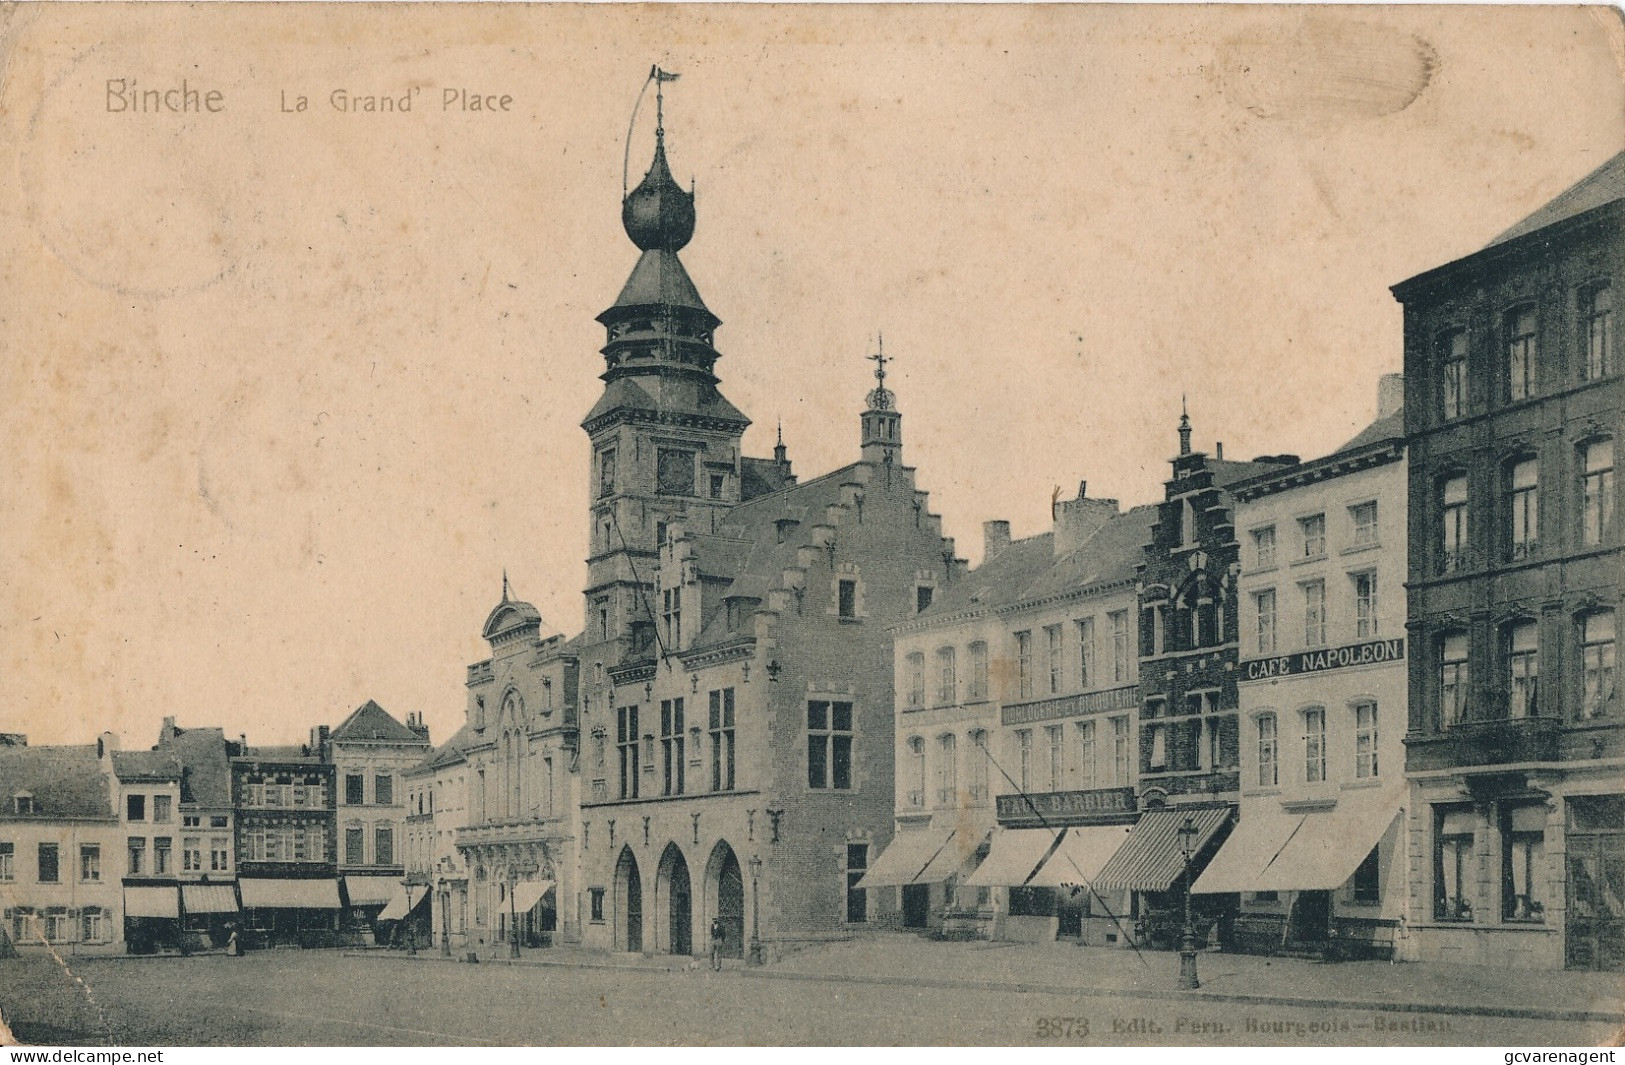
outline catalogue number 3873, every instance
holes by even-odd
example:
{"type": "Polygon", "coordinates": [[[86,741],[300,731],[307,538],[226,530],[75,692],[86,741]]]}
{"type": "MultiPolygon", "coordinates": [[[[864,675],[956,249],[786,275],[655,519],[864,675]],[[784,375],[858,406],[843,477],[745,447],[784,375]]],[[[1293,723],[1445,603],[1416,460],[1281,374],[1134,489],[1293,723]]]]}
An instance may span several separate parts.
{"type": "Polygon", "coordinates": [[[1036,1037],[1043,1039],[1073,1039],[1085,1037],[1089,1034],[1089,1021],[1086,1017],[1055,1016],[1038,1018],[1036,1024],[1036,1037]]]}

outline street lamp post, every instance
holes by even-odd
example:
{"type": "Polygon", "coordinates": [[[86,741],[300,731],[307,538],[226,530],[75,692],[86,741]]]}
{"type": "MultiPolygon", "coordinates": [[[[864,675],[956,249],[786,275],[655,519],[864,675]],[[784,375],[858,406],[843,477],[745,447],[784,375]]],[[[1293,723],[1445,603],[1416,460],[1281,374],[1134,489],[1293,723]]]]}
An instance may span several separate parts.
{"type": "Polygon", "coordinates": [[[509,954],[512,959],[518,959],[521,955],[517,926],[516,902],[513,895],[518,881],[516,870],[510,865],[508,881],[508,900],[510,904],[510,918],[508,931],[510,949],[509,954]]]}
{"type": "Polygon", "coordinates": [[[763,965],[762,946],[759,934],[759,878],[762,862],[760,856],[752,856],[747,863],[750,869],[752,889],[752,927],[747,959],[747,965],[758,966],[763,965]]]}
{"type": "Polygon", "coordinates": [[[1180,945],[1180,969],[1178,987],[1183,990],[1193,990],[1200,987],[1197,970],[1197,944],[1191,909],[1191,878],[1192,844],[1197,832],[1193,819],[1187,816],[1178,832],[1181,842],[1184,864],[1184,920],[1180,945]]]}
{"type": "Polygon", "coordinates": [[[441,916],[441,955],[448,957],[452,954],[449,939],[449,923],[450,891],[446,881],[443,877],[440,882],[441,916]]]}
{"type": "Polygon", "coordinates": [[[412,892],[414,884],[408,881],[405,886],[408,903],[407,912],[404,919],[407,927],[407,947],[409,956],[415,956],[417,952],[415,936],[415,926],[413,922],[413,901],[412,892]]]}

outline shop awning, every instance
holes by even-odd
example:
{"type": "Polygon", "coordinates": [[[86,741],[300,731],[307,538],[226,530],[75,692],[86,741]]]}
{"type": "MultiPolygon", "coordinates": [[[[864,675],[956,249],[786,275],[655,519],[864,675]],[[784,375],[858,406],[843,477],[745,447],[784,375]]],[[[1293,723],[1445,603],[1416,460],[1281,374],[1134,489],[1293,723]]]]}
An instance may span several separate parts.
{"type": "Polygon", "coordinates": [[[513,909],[516,914],[527,913],[555,885],[553,880],[521,880],[513,885],[513,909]]]}
{"type": "Polygon", "coordinates": [[[1026,885],[1040,864],[1057,843],[1060,833],[1049,829],[1013,829],[1001,828],[994,831],[989,855],[966,880],[966,884],[976,886],[1002,886],[1009,887],[1026,885]]]}
{"type": "Polygon", "coordinates": [[[1059,887],[1063,885],[1092,886],[1099,872],[1127,839],[1132,826],[1128,825],[1109,826],[1076,826],[1068,828],[1060,844],[1028,882],[1029,886],[1059,887]]]}
{"type": "Polygon", "coordinates": [[[864,875],[856,886],[867,889],[901,886],[914,883],[915,879],[936,856],[952,834],[952,830],[943,831],[926,828],[899,831],[864,875]]]}
{"type": "Polygon", "coordinates": [[[1347,882],[1390,827],[1404,803],[1403,792],[1375,790],[1343,793],[1334,809],[1307,814],[1301,827],[1291,836],[1274,860],[1261,872],[1256,890],[1295,891],[1334,889],[1347,882]]]}
{"type": "Polygon", "coordinates": [[[428,900],[432,890],[428,885],[413,884],[410,889],[403,883],[397,881],[393,895],[378,916],[379,921],[401,920],[428,900]]]}
{"type": "Polygon", "coordinates": [[[183,884],[181,888],[182,901],[188,915],[203,914],[226,914],[239,912],[235,886],[231,884],[183,884]]]}
{"type": "Polygon", "coordinates": [[[918,884],[941,883],[958,874],[967,874],[976,863],[976,854],[987,837],[985,832],[980,835],[970,831],[962,832],[955,829],[934,856],[912,882],[918,884]]]}
{"type": "Polygon", "coordinates": [[[179,893],[174,885],[162,886],[125,886],[124,891],[124,911],[126,917],[178,919],[179,915],[179,893]]]}
{"type": "Polygon", "coordinates": [[[379,876],[353,876],[343,878],[351,907],[386,905],[400,888],[402,883],[399,877],[379,876]]]}
{"type": "Polygon", "coordinates": [[[1283,812],[1274,800],[1262,799],[1244,808],[1236,825],[1218,852],[1193,885],[1193,893],[1231,893],[1266,890],[1260,886],[1262,873],[1270,865],[1303,823],[1306,814],[1283,812]]]}
{"type": "Polygon", "coordinates": [[[1198,853],[1231,818],[1234,808],[1227,805],[1168,807],[1145,811],[1117,852],[1095,878],[1095,888],[1111,890],[1165,891],[1178,880],[1184,871],[1184,853],[1179,831],[1188,817],[1192,822],[1196,833],[1190,844],[1192,854],[1198,853]]]}
{"type": "Polygon", "coordinates": [[[320,909],[341,909],[337,879],[240,879],[239,884],[243,908],[252,909],[259,908],[320,909]]]}

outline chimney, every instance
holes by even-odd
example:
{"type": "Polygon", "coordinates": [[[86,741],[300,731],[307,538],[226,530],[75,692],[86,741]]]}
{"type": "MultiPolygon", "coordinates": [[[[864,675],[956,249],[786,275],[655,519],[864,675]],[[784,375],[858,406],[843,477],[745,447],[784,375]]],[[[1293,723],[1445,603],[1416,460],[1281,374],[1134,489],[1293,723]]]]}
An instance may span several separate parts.
{"type": "Polygon", "coordinates": [[[1083,545],[1106,523],[1119,515],[1119,505],[1116,499],[1090,499],[1086,497],[1087,481],[1080,481],[1077,498],[1070,500],[1058,500],[1053,507],[1053,550],[1056,558],[1070,553],[1083,545]]]}
{"type": "Polygon", "coordinates": [[[100,760],[108,757],[110,753],[119,749],[118,737],[110,730],[101,734],[97,741],[97,755],[100,760]]]}
{"type": "Polygon", "coordinates": [[[319,725],[312,728],[310,734],[310,741],[308,746],[311,754],[319,759],[324,759],[328,757],[330,729],[328,725],[319,725]]]}
{"type": "Polygon", "coordinates": [[[1215,445],[1215,461],[1223,461],[1224,456],[1223,449],[1223,441],[1217,441],[1215,445]]]}
{"type": "Polygon", "coordinates": [[[991,520],[983,522],[984,538],[984,547],[983,562],[987,561],[1011,543],[1011,529],[1010,522],[1006,520],[991,520]]]}
{"type": "Polygon", "coordinates": [[[1403,410],[1404,400],[1404,375],[1400,373],[1383,374],[1379,379],[1377,416],[1380,420],[1403,410]]]}
{"type": "Polygon", "coordinates": [[[178,733],[173,716],[164,716],[159,738],[159,745],[163,746],[172,743],[178,733]]]}

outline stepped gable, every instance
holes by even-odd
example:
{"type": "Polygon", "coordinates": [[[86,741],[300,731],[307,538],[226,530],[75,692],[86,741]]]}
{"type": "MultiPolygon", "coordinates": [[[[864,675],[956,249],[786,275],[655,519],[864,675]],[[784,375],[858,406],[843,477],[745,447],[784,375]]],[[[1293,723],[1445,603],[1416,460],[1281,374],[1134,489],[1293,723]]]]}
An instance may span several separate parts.
{"type": "Polygon", "coordinates": [[[1494,238],[1484,248],[1495,247],[1625,197],[1625,151],[1622,151],[1540,208],[1494,238]]]}
{"type": "Polygon", "coordinates": [[[29,817],[113,819],[110,781],[102,768],[95,745],[0,747],[0,821],[18,819],[15,797],[21,792],[30,795],[40,813],[29,817]]]}
{"type": "Polygon", "coordinates": [[[333,731],[330,738],[332,742],[376,742],[397,745],[428,745],[424,738],[395,719],[370,698],[333,731]]]}
{"type": "Polygon", "coordinates": [[[223,808],[231,806],[230,786],[229,751],[222,727],[174,729],[173,735],[162,741],[157,749],[172,753],[181,764],[181,802],[208,808],[223,808]]]}
{"type": "Polygon", "coordinates": [[[1158,509],[1154,504],[1134,508],[1108,521],[1078,548],[1059,558],[1045,571],[1033,578],[1020,590],[1019,599],[1034,599],[1061,594],[1086,586],[1135,580],[1138,566],[1144,559],[1144,546],[1152,540],[1152,528],[1157,519],[1158,509]]]}

